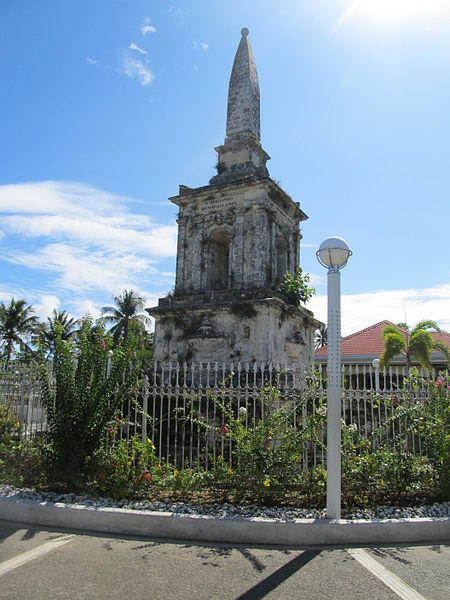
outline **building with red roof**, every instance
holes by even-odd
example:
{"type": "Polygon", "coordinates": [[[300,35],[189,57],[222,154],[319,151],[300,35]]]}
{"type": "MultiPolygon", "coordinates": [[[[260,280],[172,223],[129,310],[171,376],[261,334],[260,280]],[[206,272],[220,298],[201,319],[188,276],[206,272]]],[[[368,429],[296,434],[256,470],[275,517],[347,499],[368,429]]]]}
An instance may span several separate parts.
{"type": "MultiPolygon", "coordinates": [[[[341,360],[343,364],[366,365],[372,365],[373,359],[379,359],[384,347],[382,336],[382,330],[388,325],[395,325],[394,323],[385,320],[371,326],[342,338],[341,341],[341,360]]],[[[446,369],[448,366],[443,352],[432,352],[431,359],[432,367],[436,369],[446,369]]],[[[315,351],[315,364],[326,364],[328,357],[328,349],[326,346],[315,351]]],[[[433,339],[441,341],[450,348],[450,333],[442,331],[440,334],[436,332],[431,332],[433,339]]],[[[404,366],[406,362],[402,355],[397,355],[391,362],[391,366],[404,366]]],[[[404,336],[406,339],[407,332],[403,329],[404,336]]]]}

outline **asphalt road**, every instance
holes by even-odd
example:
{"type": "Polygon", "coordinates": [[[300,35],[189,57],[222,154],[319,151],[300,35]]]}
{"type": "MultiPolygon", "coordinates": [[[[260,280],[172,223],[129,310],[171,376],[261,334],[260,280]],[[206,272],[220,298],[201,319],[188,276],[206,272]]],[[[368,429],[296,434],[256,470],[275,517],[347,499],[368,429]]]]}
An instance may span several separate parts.
{"type": "Polygon", "coordinates": [[[190,544],[171,541],[66,532],[44,529],[32,529],[0,520],[0,598],[25,600],[145,598],[149,600],[162,599],[222,599],[245,600],[261,598],[274,599],[346,599],[382,600],[403,598],[407,600],[448,600],[450,596],[450,545],[355,548],[292,548],[190,544]]]}

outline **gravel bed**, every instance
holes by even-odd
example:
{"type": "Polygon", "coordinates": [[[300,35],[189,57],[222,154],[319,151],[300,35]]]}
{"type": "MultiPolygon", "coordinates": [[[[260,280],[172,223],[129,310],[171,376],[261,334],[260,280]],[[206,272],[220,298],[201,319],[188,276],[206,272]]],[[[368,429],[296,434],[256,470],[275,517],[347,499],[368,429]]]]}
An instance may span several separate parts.
{"type": "MultiPolygon", "coordinates": [[[[233,517],[277,519],[281,521],[287,521],[300,518],[315,519],[325,519],[325,509],[299,509],[280,507],[268,507],[252,505],[236,506],[227,503],[219,504],[200,505],[183,502],[163,501],[133,501],[125,499],[116,501],[109,498],[93,497],[88,495],[78,496],[74,494],[60,494],[52,492],[39,492],[29,489],[18,490],[6,485],[0,485],[0,498],[12,498],[32,500],[38,502],[73,504],[96,508],[123,508],[137,510],[163,511],[181,515],[198,515],[219,518],[226,518],[233,517]]],[[[343,510],[342,519],[391,519],[437,517],[450,517],[450,502],[412,507],[381,506],[374,509],[360,509],[347,513],[343,510]]]]}

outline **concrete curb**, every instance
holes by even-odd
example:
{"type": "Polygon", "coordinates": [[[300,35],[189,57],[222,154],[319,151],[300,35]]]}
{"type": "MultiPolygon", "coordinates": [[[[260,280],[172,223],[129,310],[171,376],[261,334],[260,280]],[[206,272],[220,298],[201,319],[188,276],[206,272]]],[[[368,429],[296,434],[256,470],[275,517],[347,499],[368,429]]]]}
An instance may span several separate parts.
{"type": "Polygon", "coordinates": [[[216,518],[205,516],[186,516],[165,512],[140,511],[116,508],[98,508],[75,505],[55,504],[22,499],[1,498],[0,503],[0,519],[38,526],[59,527],[71,530],[162,538],[201,542],[252,544],[291,546],[371,544],[430,543],[450,541],[450,518],[426,518],[387,520],[351,520],[299,519],[288,522],[258,518],[246,519],[238,517],[216,518]]]}

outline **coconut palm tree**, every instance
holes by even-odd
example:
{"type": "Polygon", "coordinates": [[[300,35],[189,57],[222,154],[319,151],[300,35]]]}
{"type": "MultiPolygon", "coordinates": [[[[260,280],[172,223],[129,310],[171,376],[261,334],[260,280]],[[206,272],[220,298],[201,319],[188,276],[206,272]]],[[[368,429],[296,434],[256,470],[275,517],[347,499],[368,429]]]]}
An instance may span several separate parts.
{"type": "Polygon", "coordinates": [[[127,338],[130,324],[133,320],[143,325],[150,323],[150,318],[141,312],[145,304],[145,300],[135,290],[124,290],[120,296],[114,296],[115,306],[105,306],[102,310],[102,315],[106,322],[115,323],[110,331],[113,335],[115,343],[122,339],[124,342],[127,338]]]}
{"type": "Polygon", "coordinates": [[[75,328],[79,323],[79,321],[71,317],[67,311],[57,311],[55,308],[51,317],[47,317],[47,322],[38,325],[37,338],[47,345],[49,355],[53,353],[56,336],[56,330],[61,331],[61,340],[67,340],[74,336],[77,331],[75,328]]]}
{"type": "Polygon", "coordinates": [[[407,369],[409,370],[414,359],[425,369],[431,368],[431,353],[433,350],[443,352],[448,363],[450,360],[450,350],[443,342],[433,339],[430,330],[442,333],[436,322],[432,320],[422,320],[415,325],[412,329],[405,323],[401,323],[397,325],[387,325],[382,331],[382,336],[384,344],[384,349],[380,357],[380,363],[382,367],[388,367],[391,361],[395,355],[401,354],[405,357],[407,369]]]}
{"type": "Polygon", "coordinates": [[[26,306],[26,301],[22,299],[15,300],[13,297],[7,306],[0,302],[0,336],[5,358],[8,363],[14,351],[14,347],[18,345],[23,350],[32,352],[26,341],[26,339],[34,333],[38,324],[38,318],[33,314],[35,310],[30,306],[26,306]]]}
{"type": "Polygon", "coordinates": [[[328,341],[327,336],[327,326],[323,323],[322,322],[317,330],[316,329],[315,336],[315,348],[316,350],[324,347],[327,346],[328,341]]]}

